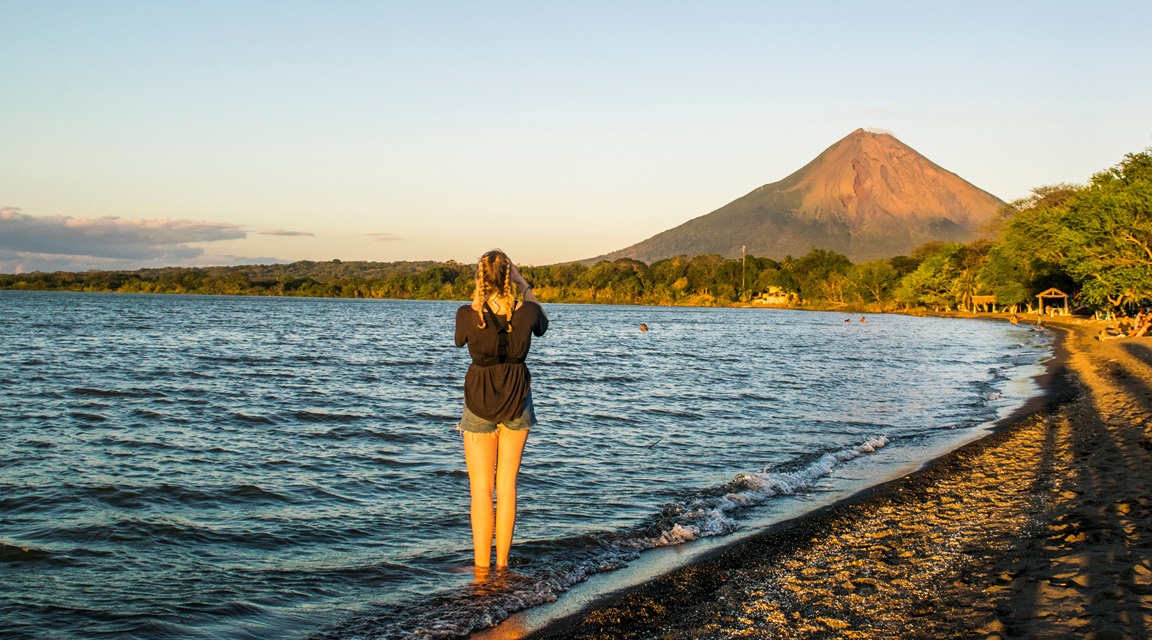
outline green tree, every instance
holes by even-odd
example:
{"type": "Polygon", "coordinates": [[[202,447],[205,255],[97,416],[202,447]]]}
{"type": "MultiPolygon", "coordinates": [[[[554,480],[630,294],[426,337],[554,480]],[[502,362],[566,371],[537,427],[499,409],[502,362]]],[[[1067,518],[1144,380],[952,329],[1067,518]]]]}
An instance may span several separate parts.
{"type": "Polygon", "coordinates": [[[688,279],[688,291],[700,295],[712,295],[716,293],[717,277],[722,266],[726,261],[723,257],[713,254],[702,254],[691,258],[688,262],[685,275],[688,279]]]}
{"type": "Polygon", "coordinates": [[[1116,167],[1095,175],[1087,188],[1070,197],[1060,209],[1066,230],[1057,236],[1063,256],[1063,266],[1069,275],[1082,285],[1081,297],[1088,304],[1117,306],[1152,298],[1152,149],[1129,155],[1116,167]]]}
{"type": "Polygon", "coordinates": [[[834,251],[814,247],[805,255],[786,266],[799,286],[799,294],[806,299],[828,299],[833,301],[842,302],[848,273],[852,266],[851,261],[844,255],[834,251]]]}
{"type": "Polygon", "coordinates": [[[904,277],[896,291],[897,299],[909,306],[924,305],[938,309],[948,309],[955,304],[954,282],[959,274],[954,259],[956,255],[964,246],[959,243],[942,243],[931,247],[934,251],[925,257],[915,271],[904,277]]]}
{"type": "Polygon", "coordinates": [[[850,272],[849,276],[856,295],[861,301],[868,303],[875,303],[879,307],[892,298],[892,292],[898,285],[900,281],[900,274],[890,261],[882,259],[855,265],[850,272]]]}
{"type": "Polygon", "coordinates": [[[1072,282],[1065,274],[1063,264],[1067,257],[1064,253],[1066,204],[1080,188],[1066,183],[1035,188],[1030,196],[1015,201],[1002,208],[997,228],[1002,238],[991,250],[983,272],[979,278],[994,290],[1004,292],[1008,297],[1002,300],[997,292],[1000,304],[1011,304],[1018,299],[1022,302],[1033,293],[1052,287],[1071,288],[1072,282]]]}
{"type": "Polygon", "coordinates": [[[894,256],[887,260],[899,276],[903,277],[912,272],[919,266],[923,259],[910,256],[894,256]]]}

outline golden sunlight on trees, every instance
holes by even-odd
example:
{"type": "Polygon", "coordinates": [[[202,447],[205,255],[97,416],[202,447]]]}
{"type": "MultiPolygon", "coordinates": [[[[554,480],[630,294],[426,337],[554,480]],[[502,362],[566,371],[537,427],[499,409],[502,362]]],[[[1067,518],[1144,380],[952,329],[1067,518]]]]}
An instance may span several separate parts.
{"type": "MultiPolygon", "coordinates": [[[[744,303],[877,311],[920,308],[936,310],[973,309],[978,300],[992,300],[1001,309],[1031,308],[1036,293],[1055,287],[1073,294],[1073,306],[1086,310],[1109,310],[1152,302],[1152,151],[1128,154],[1119,165],[1094,175],[1087,186],[1061,184],[1035,188],[1030,196],[1006,205],[986,231],[995,239],[966,243],[928,242],[910,254],[855,265],[842,253],[815,247],[801,257],[729,259],[713,254],[667,258],[650,264],[627,258],[593,264],[571,263],[521,268],[543,302],[720,306],[744,303]]],[[[451,262],[347,262],[337,261],[227,267],[150,269],[136,271],[0,275],[0,289],[332,297],[466,300],[472,297],[474,266],[451,262]]]]}

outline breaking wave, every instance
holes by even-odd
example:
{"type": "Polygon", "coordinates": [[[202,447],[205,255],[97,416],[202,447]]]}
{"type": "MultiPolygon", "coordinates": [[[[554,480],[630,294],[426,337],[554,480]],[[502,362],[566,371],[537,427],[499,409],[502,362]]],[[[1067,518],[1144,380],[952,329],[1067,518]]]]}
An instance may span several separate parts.
{"type": "Polygon", "coordinates": [[[632,530],[591,534],[567,540],[523,544],[519,551],[532,554],[527,564],[469,585],[462,592],[441,596],[402,611],[392,607],[374,614],[358,617],[330,631],[312,637],[316,640],[326,640],[423,638],[428,639],[457,637],[494,625],[521,610],[556,600],[561,594],[595,574],[624,567],[644,551],[732,533],[740,528],[739,512],[764,504],[775,497],[803,493],[838,467],[854,459],[873,452],[889,444],[886,436],[874,436],[855,446],[822,454],[814,461],[795,471],[764,470],[753,473],[740,473],[724,485],[704,490],[688,499],[668,504],[648,523],[632,530]]]}

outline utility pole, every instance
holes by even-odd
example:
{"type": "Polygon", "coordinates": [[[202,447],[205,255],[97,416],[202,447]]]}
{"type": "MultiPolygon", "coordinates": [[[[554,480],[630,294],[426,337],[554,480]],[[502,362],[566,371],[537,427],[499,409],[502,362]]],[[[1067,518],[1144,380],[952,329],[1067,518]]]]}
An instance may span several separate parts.
{"type": "Polygon", "coordinates": [[[741,292],[742,294],[746,292],[745,275],[746,253],[746,246],[742,244],[742,285],[741,292]]]}

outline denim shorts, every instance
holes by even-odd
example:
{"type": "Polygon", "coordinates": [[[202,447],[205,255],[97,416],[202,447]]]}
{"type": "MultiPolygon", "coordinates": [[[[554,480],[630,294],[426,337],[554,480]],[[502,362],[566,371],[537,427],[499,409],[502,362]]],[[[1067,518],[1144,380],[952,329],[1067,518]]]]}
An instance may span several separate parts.
{"type": "Polygon", "coordinates": [[[499,422],[485,419],[476,415],[464,405],[462,418],[456,427],[459,431],[471,433],[488,434],[495,434],[500,427],[518,431],[525,431],[536,425],[537,421],[530,390],[525,399],[523,410],[520,415],[513,419],[499,422]]]}

